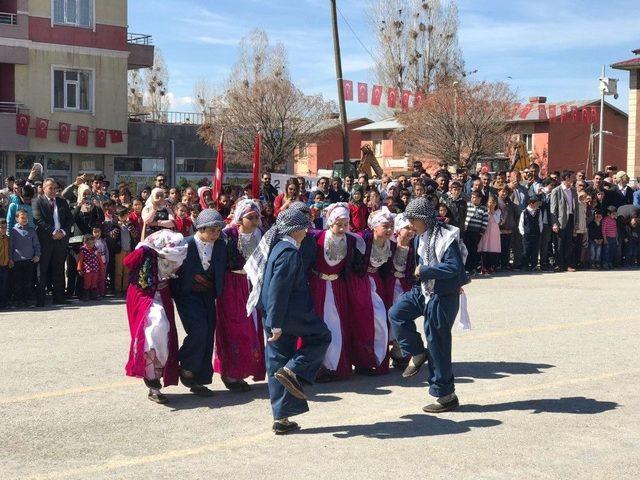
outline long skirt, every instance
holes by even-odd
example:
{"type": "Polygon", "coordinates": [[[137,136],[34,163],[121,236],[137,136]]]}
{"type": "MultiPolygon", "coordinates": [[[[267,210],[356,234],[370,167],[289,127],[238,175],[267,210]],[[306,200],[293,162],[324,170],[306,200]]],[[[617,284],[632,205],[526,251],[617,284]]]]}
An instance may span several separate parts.
{"type": "Polygon", "coordinates": [[[222,376],[237,379],[252,377],[254,381],[260,381],[265,379],[265,368],[264,337],[261,319],[255,309],[248,317],[245,310],[249,293],[249,283],[246,275],[230,272],[225,273],[224,285],[222,295],[217,304],[217,320],[215,344],[214,370],[222,376]]]}
{"type": "Polygon", "coordinates": [[[351,358],[354,366],[358,368],[376,369],[378,373],[388,373],[389,363],[388,347],[389,341],[389,328],[387,320],[387,311],[386,292],[382,281],[378,273],[371,273],[361,277],[352,274],[347,282],[349,291],[350,313],[351,358]]]}
{"type": "Polygon", "coordinates": [[[338,378],[348,378],[351,374],[350,341],[350,334],[348,322],[349,316],[349,296],[346,281],[341,277],[333,281],[322,279],[315,274],[310,279],[310,288],[316,313],[322,318],[331,333],[331,341],[323,361],[323,366],[328,370],[335,373],[338,378]]]}
{"type": "Polygon", "coordinates": [[[137,285],[130,284],[127,290],[127,309],[131,338],[129,358],[125,368],[127,376],[142,378],[149,377],[147,370],[148,359],[147,355],[152,349],[155,353],[155,358],[164,366],[163,373],[163,382],[165,387],[178,384],[178,340],[175,322],[173,304],[168,286],[158,290],[153,294],[140,289],[137,285]]]}

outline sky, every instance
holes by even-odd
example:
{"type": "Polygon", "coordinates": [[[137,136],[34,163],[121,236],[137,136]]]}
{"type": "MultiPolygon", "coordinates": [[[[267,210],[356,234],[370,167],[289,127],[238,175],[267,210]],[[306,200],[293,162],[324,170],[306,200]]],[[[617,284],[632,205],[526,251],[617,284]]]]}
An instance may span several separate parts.
{"type": "MultiPolygon", "coordinates": [[[[607,75],[619,79],[619,100],[607,96],[607,101],[628,112],[628,72],[608,68],[610,64],[633,57],[632,49],[640,48],[640,11],[635,0],[609,0],[605,2],[593,0],[459,0],[460,20],[459,41],[467,71],[478,70],[472,78],[479,81],[506,81],[525,102],[530,96],[546,96],[549,103],[564,100],[599,98],[598,81],[603,65],[607,65],[607,75]]],[[[281,42],[287,49],[292,80],[306,94],[322,94],[326,99],[337,100],[329,0],[129,0],[129,32],[151,34],[154,44],[161,49],[169,71],[169,90],[172,111],[192,111],[193,86],[202,77],[220,85],[226,80],[237,58],[239,40],[256,27],[265,30],[272,43],[281,42]]],[[[368,18],[371,0],[337,0],[344,79],[374,84],[372,53],[375,44],[368,18]]],[[[347,101],[347,117],[352,118],[365,116],[374,119],[384,116],[385,112],[365,104],[347,101]]]]}

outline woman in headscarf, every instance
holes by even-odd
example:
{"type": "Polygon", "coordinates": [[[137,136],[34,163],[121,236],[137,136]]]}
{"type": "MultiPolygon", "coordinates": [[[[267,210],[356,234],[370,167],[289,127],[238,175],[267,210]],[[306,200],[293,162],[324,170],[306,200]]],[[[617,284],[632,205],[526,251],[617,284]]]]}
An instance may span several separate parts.
{"type": "Polygon", "coordinates": [[[391,240],[393,229],[394,215],[384,207],[370,214],[368,221],[369,230],[362,233],[366,246],[363,271],[361,275],[351,275],[347,280],[350,296],[351,320],[352,324],[351,347],[352,361],[357,373],[368,374],[380,374],[388,372],[388,356],[389,330],[387,322],[387,310],[391,304],[384,280],[388,275],[392,259],[391,240]]]}
{"type": "Polygon", "coordinates": [[[360,255],[364,255],[365,249],[363,239],[348,232],[350,216],[348,203],[333,203],[326,210],[326,230],[313,232],[316,244],[316,256],[310,279],[310,287],[316,313],[322,318],[331,332],[332,340],[323,362],[323,369],[317,381],[327,381],[348,378],[351,374],[349,311],[349,294],[345,277],[351,274],[358,245],[360,249],[360,255]]]}
{"type": "Polygon", "coordinates": [[[222,381],[229,390],[239,392],[249,391],[250,387],[244,379],[251,376],[255,382],[265,379],[264,346],[261,318],[255,309],[248,315],[245,308],[251,287],[244,268],[246,261],[257,247],[262,237],[261,229],[260,207],[254,200],[242,199],[236,203],[232,224],[223,230],[227,240],[227,268],[225,274],[222,295],[218,302],[215,347],[214,370],[221,375],[222,381]]]}
{"type": "Polygon", "coordinates": [[[352,232],[357,233],[364,231],[367,227],[367,221],[369,213],[369,210],[367,206],[364,202],[364,196],[362,187],[360,185],[356,184],[353,188],[351,195],[349,204],[350,218],[350,228],[352,232]]]}
{"type": "Polygon", "coordinates": [[[141,215],[143,222],[143,228],[141,238],[143,239],[148,235],[163,229],[170,229],[174,228],[174,217],[170,210],[166,205],[165,192],[164,188],[154,188],[146,201],[143,209],[141,215]]]}
{"type": "Polygon", "coordinates": [[[212,189],[207,186],[202,186],[198,188],[197,194],[198,198],[198,202],[202,210],[209,208],[209,204],[212,200],[212,189]]]}
{"type": "Polygon", "coordinates": [[[126,375],[144,379],[145,384],[149,389],[148,398],[157,403],[166,403],[167,399],[160,391],[162,378],[165,387],[178,384],[178,339],[174,316],[174,308],[168,281],[172,278],[186,257],[187,247],[182,244],[183,238],[181,234],[165,229],[148,236],[124,259],[124,264],[130,271],[130,281],[127,292],[126,302],[131,338],[129,358],[126,368],[126,375]]]}
{"type": "Polygon", "coordinates": [[[266,348],[266,362],[269,391],[274,420],[273,431],[277,434],[285,434],[299,429],[299,425],[288,418],[309,411],[302,383],[313,384],[331,339],[331,334],[324,323],[313,310],[308,284],[298,249],[311,224],[307,215],[299,210],[289,208],[279,215],[274,226],[264,235],[245,266],[252,288],[247,304],[247,314],[252,312],[259,300],[264,313],[264,329],[268,338],[266,348]],[[298,338],[302,340],[302,347],[297,349],[298,338]]]}

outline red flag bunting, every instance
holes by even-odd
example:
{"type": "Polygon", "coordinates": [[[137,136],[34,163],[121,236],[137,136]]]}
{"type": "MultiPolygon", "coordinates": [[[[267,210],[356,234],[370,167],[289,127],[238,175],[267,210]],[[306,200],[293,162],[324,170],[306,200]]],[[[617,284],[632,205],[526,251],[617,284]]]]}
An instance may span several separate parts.
{"type": "Polygon", "coordinates": [[[577,122],[579,118],[579,111],[577,107],[578,106],[572,106],[571,109],[571,117],[572,121],[577,122]]]}
{"type": "Polygon", "coordinates": [[[589,108],[585,107],[584,106],[581,110],[581,121],[584,123],[589,123],[590,121],[590,112],[589,108]]]}
{"type": "Polygon", "coordinates": [[[538,110],[539,120],[547,120],[548,118],[547,114],[546,105],[542,104],[539,104],[538,106],[538,110]]]}
{"type": "Polygon", "coordinates": [[[590,123],[599,123],[599,115],[598,108],[594,106],[593,105],[590,109],[590,123]]]}
{"type": "Polygon", "coordinates": [[[517,103],[513,104],[509,117],[510,119],[514,119],[517,114],[519,109],[520,109],[521,105],[520,103],[517,103]]]}
{"type": "Polygon", "coordinates": [[[423,93],[421,92],[417,92],[414,97],[414,108],[418,107],[422,101],[423,99],[423,93]]]}
{"type": "Polygon", "coordinates": [[[352,101],[354,97],[353,96],[353,81],[349,80],[343,80],[343,84],[344,96],[345,101],[352,101]]]}
{"type": "Polygon", "coordinates": [[[47,138],[49,121],[50,120],[37,117],[36,120],[36,131],[35,136],[38,138],[46,139],[47,138]]]}
{"type": "Polygon", "coordinates": [[[95,146],[98,148],[105,148],[106,146],[107,134],[107,130],[99,128],[95,128],[95,146]]]}
{"type": "Polygon", "coordinates": [[[568,108],[567,105],[561,105],[560,109],[561,113],[560,117],[561,121],[561,123],[564,123],[566,121],[568,112],[568,108]]]}
{"type": "Polygon", "coordinates": [[[224,133],[222,133],[221,136],[217,154],[216,165],[215,173],[213,178],[213,182],[212,201],[217,202],[222,190],[224,167],[224,142],[223,137],[224,133]]]}
{"type": "Polygon", "coordinates": [[[70,136],[71,126],[69,123],[59,122],[59,142],[64,143],[68,143],[69,141],[70,136]]]}
{"type": "Polygon", "coordinates": [[[122,143],[123,141],[123,135],[121,130],[110,130],[110,137],[111,143],[122,143]]]}
{"type": "Polygon", "coordinates": [[[520,114],[520,118],[522,119],[526,119],[528,115],[531,111],[533,109],[533,105],[530,103],[528,103],[523,109],[520,114]]]}
{"type": "Polygon", "coordinates": [[[359,82],[358,85],[358,102],[361,103],[368,103],[368,84],[359,82]]]}
{"type": "Polygon", "coordinates": [[[260,154],[261,140],[260,133],[256,133],[254,144],[253,162],[252,183],[252,195],[253,199],[259,199],[260,183],[260,154]]]}
{"type": "Polygon", "coordinates": [[[387,103],[389,108],[394,108],[396,107],[397,97],[397,90],[393,88],[389,88],[387,93],[388,101],[387,103]]]}
{"type": "Polygon", "coordinates": [[[401,106],[403,110],[408,110],[410,101],[411,92],[407,90],[402,90],[401,106]]]}
{"type": "Polygon", "coordinates": [[[556,105],[555,104],[551,104],[550,106],[549,104],[549,118],[550,122],[555,122],[557,119],[556,105]]]}
{"type": "Polygon", "coordinates": [[[28,134],[30,120],[30,116],[19,112],[16,116],[16,134],[19,135],[27,136],[28,134]]]}
{"type": "Polygon", "coordinates": [[[372,95],[371,104],[374,106],[378,106],[380,105],[381,99],[383,92],[383,87],[379,85],[374,85],[372,91],[372,95]]]}
{"type": "Polygon", "coordinates": [[[79,146],[84,146],[84,147],[88,146],[88,141],[89,127],[83,126],[78,126],[77,129],[76,145],[79,146]]]}

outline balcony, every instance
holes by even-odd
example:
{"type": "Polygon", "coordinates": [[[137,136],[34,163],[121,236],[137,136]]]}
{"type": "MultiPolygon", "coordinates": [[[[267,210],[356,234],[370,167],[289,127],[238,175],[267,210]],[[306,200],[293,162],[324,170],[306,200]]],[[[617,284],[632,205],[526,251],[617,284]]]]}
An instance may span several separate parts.
{"type": "Polygon", "coordinates": [[[155,112],[137,113],[129,113],[129,121],[132,122],[146,123],[169,124],[190,125],[194,125],[198,126],[203,124],[206,119],[203,113],[186,112],[154,111],[155,112]]]}
{"type": "Polygon", "coordinates": [[[16,135],[16,113],[29,113],[24,105],[13,102],[0,102],[0,151],[29,151],[29,136],[16,135]]]}
{"type": "Polygon", "coordinates": [[[154,61],[154,47],[152,44],[152,38],[150,35],[146,35],[133,33],[127,33],[127,40],[129,53],[128,66],[129,69],[152,68],[154,61]]]}
{"type": "Polygon", "coordinates": [[[23,13],[17,13],[16,5],[5,1],[0,0],[0,37],[28,40],[28,15],[23,13]]]}

